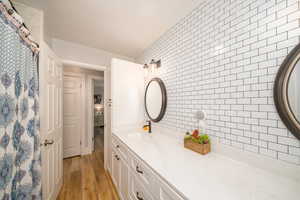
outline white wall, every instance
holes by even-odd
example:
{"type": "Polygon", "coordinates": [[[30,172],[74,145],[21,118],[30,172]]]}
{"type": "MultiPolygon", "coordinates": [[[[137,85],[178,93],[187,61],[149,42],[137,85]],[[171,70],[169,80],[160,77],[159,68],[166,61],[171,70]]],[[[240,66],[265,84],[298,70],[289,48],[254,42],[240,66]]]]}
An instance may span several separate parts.
{"type": "MultiPolygon", "coordinates": [[[[110,69],[111,63],[111,59],[113,58],[117,58],[124,59],[129,61],[133,61],[134,59],[104,51],[98,49],[92,48],[78,44],[62,40],[57,39],[53,39],[52,41],[52,45],[51,45],[54,52],[63,60],[67,60],[90,64],[94,65],[103,66],[107,67],[109,71],[110,69]]],[[[107,98],[108,98],[112,97],[110,96],[111,92],[110,93],[111,87],[110,85],[111,81],[110,72],[108,72],[107,75],[107,84],[108,82],[107,91],[107,98]]]]}
{"type": "MultiPolygon", "coordinates": [[[[90,64],[103,66],[110,67],[112,58],[118,58],[127,60],[131,61],[135,59],[131,58],[130,58],[105,51],[93,48],[70,42],[58,39],[53,39],[52,42],[52,47],[54,51],[61,59],[65,60],[78,61],[76,62],[86,63],[90,64]]],[[[88,37],[88,32],[87,35],[88,37]]]]}
{"type": "Polygon", "coordinates": [[[208,126],[207,133],[221,143],[246,151],[295,164],[300,166],[300,143],[286,128],[278,116],[273,99],[273,86],[277,70],[288,53],[299,43],[300,29],[299,22],[300,2],[296,0],[267,1],[261,0],[241,0],[227,1],[212,0],[204,1],[201,5],[180,21],[145,51],[139,59],[140,63],[147,63],[152,59],[162,59],[162,64],[159,75],[166,84],[168,96],[168,104],[165,117],[158,125],[171,129],[175,128],[183,133],[197,127],[197,122],[193,114],[198,110],[205,110],[209,116],[207,120],[208,126]]]}
{"type": "Polygon", "coordinates": [[[144,122],[144,103],[143,99],[144,95],[144,74],[142,66],[134,63],[118,59],[112,59],[112,68],[111,72],[112,84],[111,93],[113,105],[111,110],[112,114],[112,131],[118,130],[120,127],[141,124],[144,122]]]}

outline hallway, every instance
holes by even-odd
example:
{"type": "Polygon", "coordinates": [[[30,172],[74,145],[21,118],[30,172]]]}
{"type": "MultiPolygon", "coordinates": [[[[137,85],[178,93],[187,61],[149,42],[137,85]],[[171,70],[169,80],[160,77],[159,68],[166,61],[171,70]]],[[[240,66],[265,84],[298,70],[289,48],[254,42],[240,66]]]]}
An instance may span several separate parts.
{"type": "Polygon", "coordinates": [[[90,155],[83,156],[79,157],[75,157],[64,160],[64,184],[57,199],[60,200],[119,200],[119,199],[114,186],[113,185],[111,179],[104,169],[104,164],[103,141],[103,134],[95,134],[95,151],[90,155]]]}
{"type": "MultiPolygon", "coordinates": [[[[104,127],[95,127],[94,130],[94,140],[95,144],[94,148],[95,152],[98,152],[102,154],[103,156],[104,152],[104,127]]],[[[104,162],[103,159],[102,161],[104,162]]]]}

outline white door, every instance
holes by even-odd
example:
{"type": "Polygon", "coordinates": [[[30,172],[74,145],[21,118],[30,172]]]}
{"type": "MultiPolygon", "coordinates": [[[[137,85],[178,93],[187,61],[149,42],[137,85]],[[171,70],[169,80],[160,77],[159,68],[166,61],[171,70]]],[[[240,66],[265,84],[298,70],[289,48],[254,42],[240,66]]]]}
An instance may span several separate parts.
{"type": "Polygon", "coordinates": [[[64,119],[63,132],[63,152],[64,158],[80,155],[81,153],[81,138],[82,116],[81,98],[82,92],[81,88],[82,84],[82,77],[74,75],[65,74],[64,77],[63,101],[64,103],[63,115],[64,119]]]}
{"type": "Polygon", "coordinates": [[[62,98],[63,77],[62,68],[62,64],[58,58],[44,42],[41,47],[41,60],[39,69],[40,83],[40,103],[41,131],[42,175],[42,180],[43,200],[52,200],[56,199],[62,185],[63,179],[63,166],[62,143],[62,130],[63,126],[62,111],[63,107],[62,98]]]}

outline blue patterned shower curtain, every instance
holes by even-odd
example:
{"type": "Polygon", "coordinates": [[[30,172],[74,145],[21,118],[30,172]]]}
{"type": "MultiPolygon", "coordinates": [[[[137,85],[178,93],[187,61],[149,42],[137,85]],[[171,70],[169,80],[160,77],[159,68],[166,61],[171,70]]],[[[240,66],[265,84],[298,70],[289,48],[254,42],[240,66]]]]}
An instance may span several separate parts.
{"type": "Polygon", "coordinates": [[[28,31],[21,20],[20,16],[16,13],[8,0],[0,0],[0,200],[26,200],[41,199],[41,160],[39,136],[39,111],[37,62],[38,56],[38,49],[36,43],[33,42],[28,31]]]}

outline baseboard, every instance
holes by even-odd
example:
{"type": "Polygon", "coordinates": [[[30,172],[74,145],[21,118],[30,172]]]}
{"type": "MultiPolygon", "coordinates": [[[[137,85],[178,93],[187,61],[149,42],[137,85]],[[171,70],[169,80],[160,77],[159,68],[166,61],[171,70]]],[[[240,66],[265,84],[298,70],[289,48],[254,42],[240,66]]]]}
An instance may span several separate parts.
{"type": "Polygon", "coordinates": [[[83,149],[82,149],[81,153],[82,157],[83,155],[87,155],[92,154],[92,153],[91,149],[87,148],[83,149]]]}
{"type": "Polygon", "coordinates": [[[55,191],[53,195],[53,199],[51,200],[56,200],[62,188],[63,184],[63,177],[62,177],[58,184],[59,185],[57,190],[55,191]]]}
{"type": "Polygon", "coordinates": [[[105,174],[107,177],[107,179],[110,181],[108,181],[112,188],[113,188],[114,196],[117,196],[119,200],[120,199],[121,199],[117,189],[114,183],[113,182],[112,178],[109,171],[107,171],[106,169],[105,174]]]}

